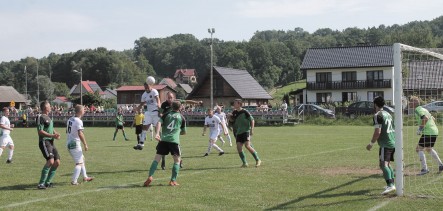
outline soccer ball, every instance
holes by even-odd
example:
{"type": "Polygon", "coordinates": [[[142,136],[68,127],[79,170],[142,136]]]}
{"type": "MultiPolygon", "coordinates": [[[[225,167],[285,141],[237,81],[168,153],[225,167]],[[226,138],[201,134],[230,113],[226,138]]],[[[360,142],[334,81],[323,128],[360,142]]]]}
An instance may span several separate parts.
{"type": "Polygon", "coordinates": [[[154,85],[155,83],[155,78],[151,76],[148,76],[146,79],[146,83],[149,85],[154,85]]]}

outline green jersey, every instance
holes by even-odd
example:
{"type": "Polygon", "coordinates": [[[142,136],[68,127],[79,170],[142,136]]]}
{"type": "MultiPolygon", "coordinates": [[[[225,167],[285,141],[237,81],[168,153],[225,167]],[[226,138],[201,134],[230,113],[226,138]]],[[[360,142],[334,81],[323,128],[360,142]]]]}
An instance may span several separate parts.
{"type": "Polygon", "coordinates": [[[115,122],[116,120],[116,126],[123,126],[123,115],[121,114],[117,114],[116,118],[115,122]]]}
{"type": "Polygon", "coordinates": [[[391,115],[387,112],[383,110],[379,110],[374,116],[374,127],[377,128],[381,128],[381,133],[377,141],[380,147],[387,148],[395,148],[395,129],[393,120],[391,115]]]}
{"type": "Polygon", "coordinates": [[[233,129],[234,135],[242,134],[243,133],[250,132],[252,124],[253,118],[247,110],[243,109],[239,110],[241,111],[235,110],[232,112],[232,116],[234,119],[233,129]]]}
{"type": "Polygon", "coordinates": [[[179,137],[181,132],[186,132],[186,123],[185,119],[181,113],[174,111],[172,111],[161,117],[160,121],[162,124],[162,130],[161,141],[170,142],[178,144],[180,144],[180,142],[179,137]]]}
{"type": "Polygon", "coordinates": [[[428,119],[428,121],[426,123],[422,132],[423,135],[438,135],[439,132],[433,117],[428,110],[420,106],[418,106],[415,110],[415,117],[419,126],[420,125],[422,124],[422,119],[425,117],[429,118],[428,119]]]}
{"type": "MultiPolygon", "coordinates": [[[[37,131],[41,131],[42,130],[50,134],[54,134],[54,131],[53,122],[50,117],[44,114],[41,114],[40,116],[39,114],[36,120],[37,127],[37,131]]],[[[49,137],[41,136],[39,134],[39,141],[48,140],[53,141],[51,140],[55,140],[51,137],[49,137]]]]}

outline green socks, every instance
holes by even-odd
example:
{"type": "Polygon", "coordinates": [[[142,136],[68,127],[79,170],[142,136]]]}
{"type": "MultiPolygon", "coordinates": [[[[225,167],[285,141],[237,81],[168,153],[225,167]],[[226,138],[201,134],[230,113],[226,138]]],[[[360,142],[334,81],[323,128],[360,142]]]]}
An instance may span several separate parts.
{"type": "Polygon", "coordinates": [[[179,171],[180,167],[179,168],[179,163],[174,163],[172,170],[171,182],[172,181],[176,181],[179,171]]]}
{"type": "Polygon", "coordinates": [[[247,163],[244,152],[242,151],[243,152],[239,152],[239,155],[244,165],[245,164],[247,163]]]}
{"type": "Polygon", "coordinates": [[[45,165],[42,170],[41,173],[41,177],[39,183],[40,184],[44,184],[48,176],[48,173],[50,169],[50,167],[48,167],[45,165]]]}
{"type": "Polygon", "coordinates": [[[149,172],[149,176],[153,176],[157,168],[158,164],[159,163],[155,160],[154,160],[151,165],[149,172]]]}
{"type": "Polygon", "coordinates": [[[252,153],[253,156],[256,161],[260,160],[256,151],[253,152],[255,153],[252,153]]]}
{"type": "Polygon", "coordinates": [[[52,182],[52,180],[54,177],[56,173],[57,168],[50,168],[48,176],[45,182],[45,184],[48,184],[52,182]]]}

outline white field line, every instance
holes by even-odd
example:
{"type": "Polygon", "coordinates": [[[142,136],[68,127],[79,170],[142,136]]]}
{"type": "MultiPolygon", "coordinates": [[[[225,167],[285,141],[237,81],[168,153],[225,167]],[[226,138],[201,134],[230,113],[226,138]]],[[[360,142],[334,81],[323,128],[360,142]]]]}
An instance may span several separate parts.
{"type": "MultiPolygon", "coordinates": [[[[64,194],[51,197],[35,199],[6,205],[0,207],[0,209],[2,209],[16,207],[42,201],[57,199],[66,197],[71,196],[80,195],[85,193],[98,192],[103,191],[110,190],[114,189],[111,187],[123,187],[135,184],[140,184],[144,182],[145,181],[137,181],[139,182],[134,182],[125,184],[112,186],[108,187],[100,188],[93,190],[88,190],[76,192],[77,193],[64,194]]],[[[360,147],[353,147],[349,148],[346,148],[337,150],[333,150],[316,153],[308,154],[304,155],[300,155],[292,157],[282,158],[269,160],[265,161],[268,162],[293,159],[308,156],[317,155],[331,153],[341,151],[351,150],[357,148],[362,148],[360,147]]],[[[180,177],[197,174],[203,173],[209,171],[207,170],[203,170],[205,171],[200,171],[189,174],[180,174],[180,177]]],[[[169,177],[166,177],[157,179],[155,180],[160,180],[169,179],[169,177]]],[[[237,165],[235,166],[230,166],[232,167],[236,167],[237,165]]]]}
{"type": "Polygon", "coordinates": [[[369,211],[375,211],[382,208],[391,202],[391,200],[387,201],[384,201],[375,206],[368,210],[369,211]]]}

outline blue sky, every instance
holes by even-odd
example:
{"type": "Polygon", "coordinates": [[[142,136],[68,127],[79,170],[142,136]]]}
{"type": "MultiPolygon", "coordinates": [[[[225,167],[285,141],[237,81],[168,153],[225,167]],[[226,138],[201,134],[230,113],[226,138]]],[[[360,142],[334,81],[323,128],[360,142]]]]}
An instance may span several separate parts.
{"type": "Polygon", "coordinates": [[[342,30],[349,27],[367,28],[382,25],[403,24],[417,20],[421,21],[433,19],[443,15],[443,0],[437,0],[285,0],[130,0],[126,1],[116,0],[0,0],[0,61],[18,60],[27,56],[41,58],[53,52],[58,54],[99,47],[104,47],[108,49],[120,50],[132,48],[136,39],[144,36],[148,38],[162,38],[181,33],[189,33],[200,39],[210,37],[207,28],[215,28],[214,37],[227,41],[232,40],[236,41],[249,40],[256,31],[271,30],[292,30],[296,27],[300,27],[311,33],[320,28],[330,28],[334,30],[342,30]]]}

